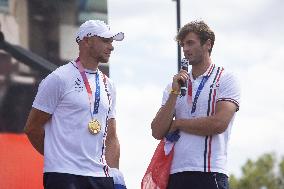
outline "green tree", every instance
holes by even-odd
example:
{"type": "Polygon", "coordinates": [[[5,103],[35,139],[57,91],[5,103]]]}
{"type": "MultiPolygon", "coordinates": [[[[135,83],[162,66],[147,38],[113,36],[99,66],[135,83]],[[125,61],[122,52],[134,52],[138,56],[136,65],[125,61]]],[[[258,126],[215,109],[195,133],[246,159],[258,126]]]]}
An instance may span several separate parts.
{"type": "Polygon", "coordinates": [[[280,174],[279,179],[279,185],[280,185],[279,189],[284,189],[284,157],[282,157],[282,159],[279,164],[279,173],[280,171],[279,176],[280,174]]]}
{"type": "Polygon", "coordinates": [[[282,159],[279,164],[279,166],[275,166],[277,161],[276,162],[275,154],[271,153],[269,154],[265,154],[260,157],[255,161],[253,161],[249,159],[242,168],[242,174],[241,178],[237,178],[236,176],[232,175],[231,175],[229,180],[231,189],[260,189],[264,188],[269,189],[284,189],[284,156],[282,159]]]}

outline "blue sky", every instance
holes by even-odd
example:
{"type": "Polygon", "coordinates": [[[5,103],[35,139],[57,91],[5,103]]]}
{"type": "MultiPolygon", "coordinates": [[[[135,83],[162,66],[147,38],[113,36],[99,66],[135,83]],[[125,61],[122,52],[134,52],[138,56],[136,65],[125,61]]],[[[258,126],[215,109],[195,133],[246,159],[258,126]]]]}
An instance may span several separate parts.
{"type": "MultiPolygon", "coordinates": [[[[181,0],[181,25],[193,20],[202,19],[212,28],[216,36],[216,40],[211,57],[213,62],[233,71],[240,80],[242,91],[241,106],[234,123],[229,147],[228,164],[229,172],[239,176],[241,172],[241,167],[248,158],[255,159],[264,153],[275,152],[279,157],[284,155],[284,141],[282,136],[284,132],[284,103],[283,99],[284,87],[281,83],[284,67],[284,23],[284,0],[247,0],[229,1],[223,0],[211,1],[201,0],[197,1],[189,0],[181,0]]],[[[138,0],[134,1],[128,0],[121,1],[115,0],[108,0],[109,22],[113,29],[125,32],[125,40],[121,42],[114,42],[115,49],[110,60],[110,74],[117,87],[117,124],[121,147],[121,155],[120,168],[124,173],[126,182],[129,188],[139,188],[143,176],[158,142],[151,135],[150,124],[160,106],[163,90],[177,70],[177,48],[174,39],[176,32],[176,3],[171,0],[138,0]]]]}

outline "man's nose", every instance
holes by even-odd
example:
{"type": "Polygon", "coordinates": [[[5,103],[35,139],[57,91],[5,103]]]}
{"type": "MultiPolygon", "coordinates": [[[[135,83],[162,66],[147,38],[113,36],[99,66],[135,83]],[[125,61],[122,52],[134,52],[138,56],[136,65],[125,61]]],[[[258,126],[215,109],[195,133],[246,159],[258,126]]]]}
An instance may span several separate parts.
{"type": "Polygon", "coordinates": [[[112,52],[114,49],[113,45],[111,44],[113,43],[110,43],[109,48],[112,52]]]}

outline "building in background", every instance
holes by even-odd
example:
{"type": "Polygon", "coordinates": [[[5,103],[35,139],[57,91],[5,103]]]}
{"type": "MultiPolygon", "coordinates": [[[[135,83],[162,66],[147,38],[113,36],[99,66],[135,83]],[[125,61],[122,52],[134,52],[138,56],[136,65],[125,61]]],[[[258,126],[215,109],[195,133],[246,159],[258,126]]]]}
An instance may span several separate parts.
{"type": "MultiPolygon", "coordinates": [[[[107,22],[107,0],[22,0],[0,0],[0,29],[3,33],[6,41],[12,44],[18,45],[42,57],[59,66],[65,64],[71,59],[75,59],[78,55],[78,48],[75,39],[75,35],[80,24],[90,19],[99,19],[107,22]]],[[[2,50],[0,53],[0,132],[13,132],[22,133],[25,122],[37,89],[37,85],[46,74],[32,68],[22,63],[15,59],[8,53],[2,50]]],[[[107,75],[109,75],[109,69],[108,64],[102,64],[99,69],[107,75]]]]}
{"type": "MultiPolygon", "coordinates": [[[[78,49],[75,40],[75,35],[80,24],[89,19],[99,19],[107,22],[107,0],[0,0],[0,59],[0,161],[0,189],[34,189],[43,188],[42,183],[42,172],[43,158],[32,147],[23,131],[24,126],[40,81],[51,71],[39,69],[40,65],[32,66],[41,59],[36,58],[35,54],[55,64],[54,68],[64,64],[78,56],[78,49]],[[14,55],[3,48],[4,41],[11,49],[15,48],[20,57],[28,57],[37,60],[34,62],[20,61],[18,56],[16,60],[14,55]]],[[[100,70],[109,76],[109,71],[108,64],[99,65],[100,70]]]]}

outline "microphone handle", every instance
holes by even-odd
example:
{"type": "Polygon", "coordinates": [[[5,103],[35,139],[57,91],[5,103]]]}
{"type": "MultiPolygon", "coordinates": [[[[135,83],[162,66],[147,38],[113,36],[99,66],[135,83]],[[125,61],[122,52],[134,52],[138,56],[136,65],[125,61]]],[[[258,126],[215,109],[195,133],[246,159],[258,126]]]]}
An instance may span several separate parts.
{"type": "MultiPolygon", "coordinates": [[[[179,83],[181,84],[181,96],[185,96],[187,92],[187,81],[179,83]]],[[[183,58],[181,62],[182,67],[181,68],[181,69],[186,71],[187,73],[188,71],[188,60],[184,58],[183,58]]]]}
{"type": "Polygon", "coordinates": [[[181,96],[185,96],[187,91],[187,86],[186,88],[187,82],[186,80],[186,82],[182,82],[181,89],[181,96]]]}

